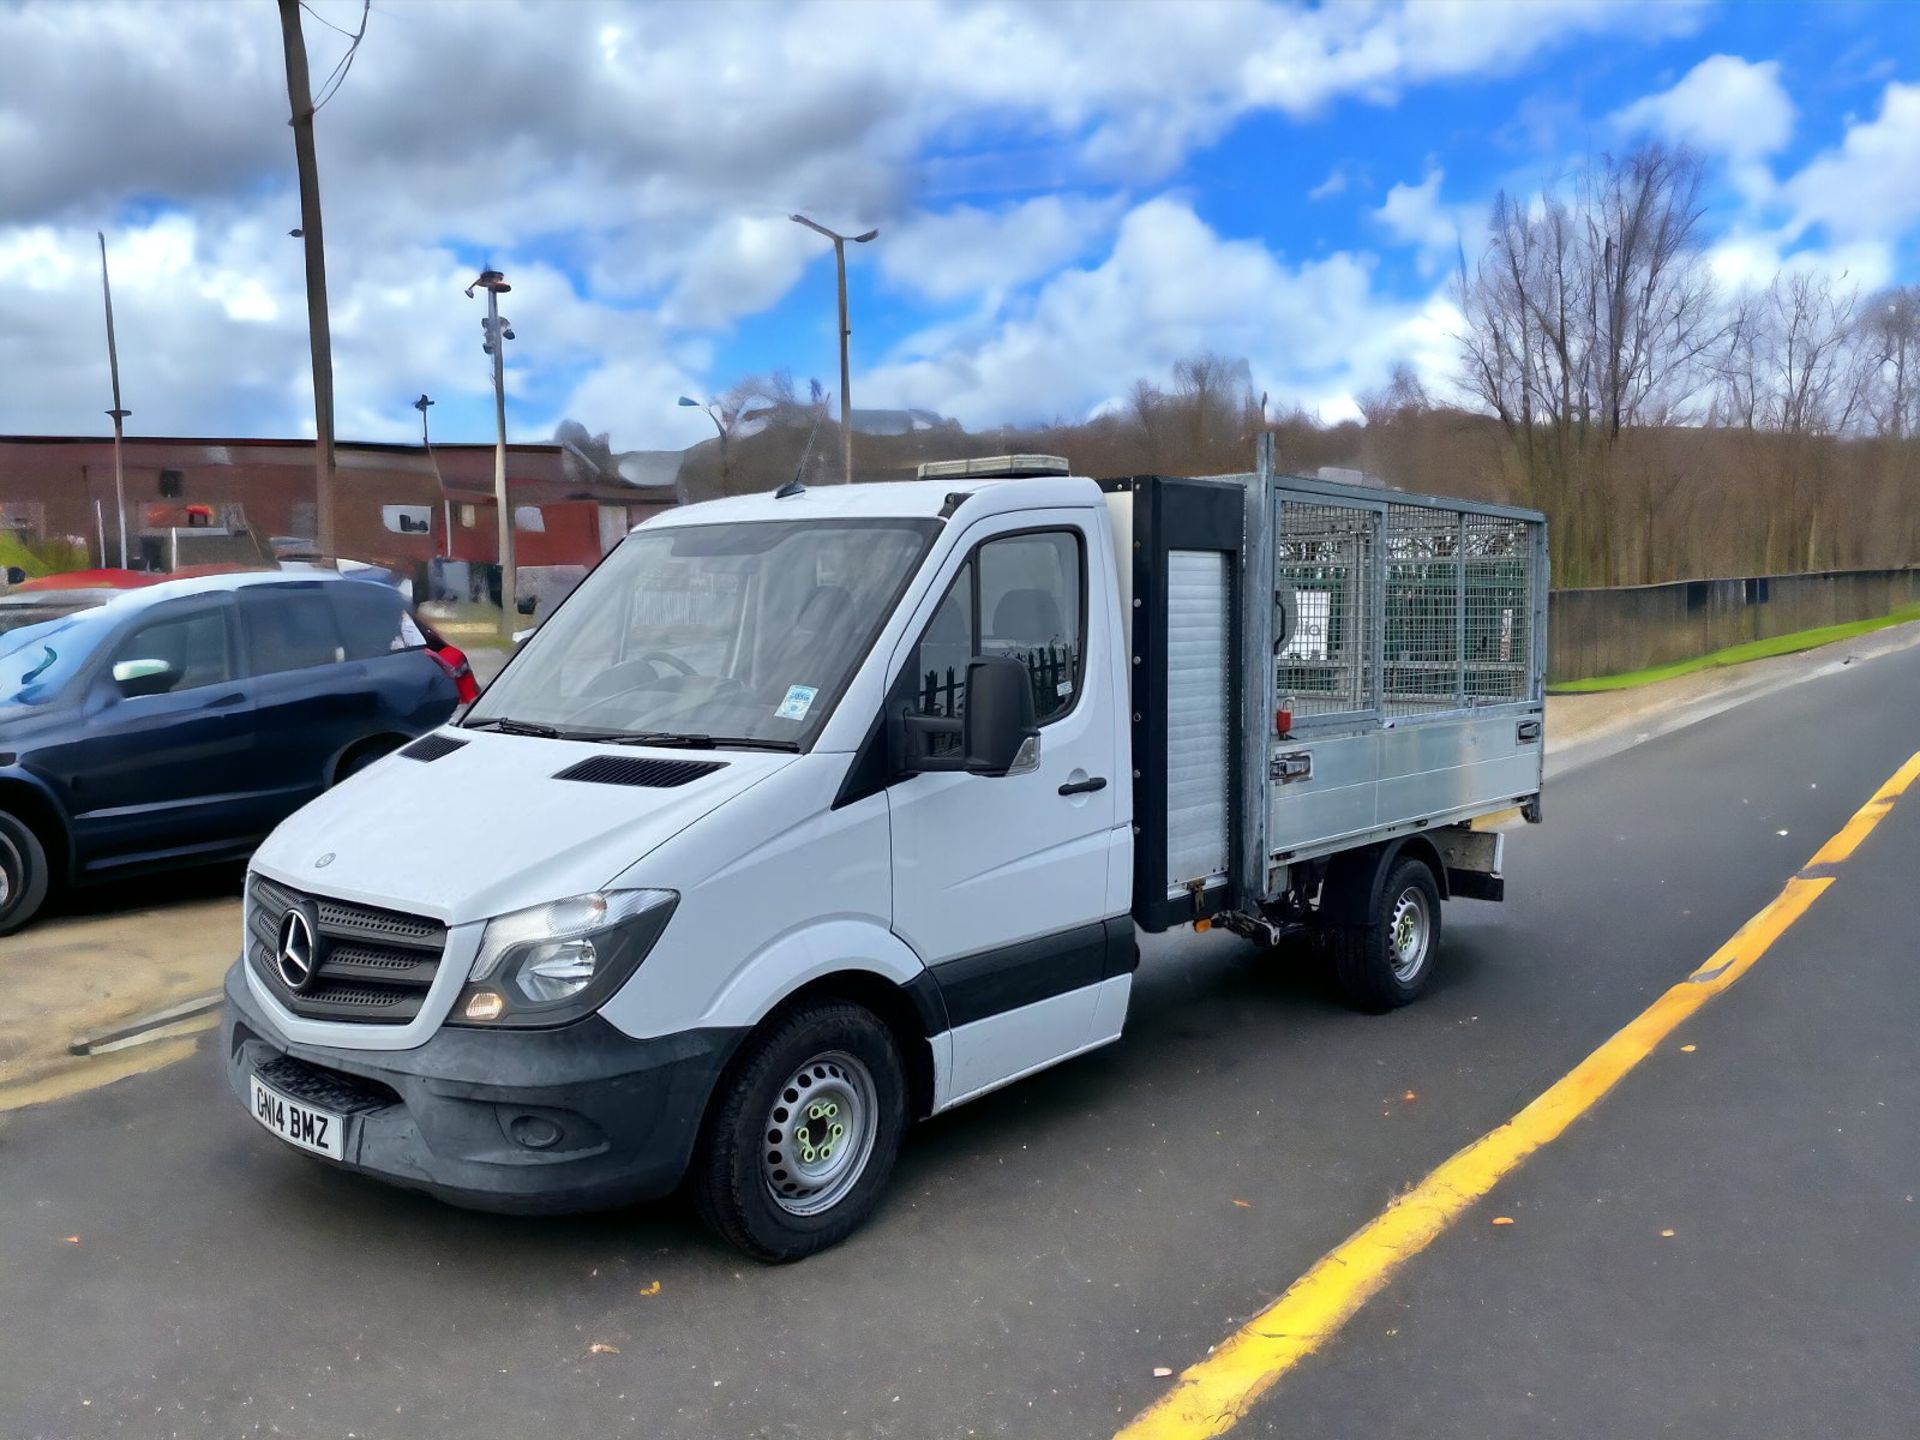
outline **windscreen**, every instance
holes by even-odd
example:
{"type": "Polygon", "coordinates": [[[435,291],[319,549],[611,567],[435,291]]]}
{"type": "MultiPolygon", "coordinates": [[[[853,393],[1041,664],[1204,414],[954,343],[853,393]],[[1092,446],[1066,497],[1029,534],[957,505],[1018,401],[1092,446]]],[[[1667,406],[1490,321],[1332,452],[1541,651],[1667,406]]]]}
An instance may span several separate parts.
{"type": "Polygon", "coordinates": [[[8,707],[40,705],[52,700],[85,662],[109,628],[95,612],[82,612],[0,633],[0,714],[8,707]]]}
{"type": "Polygon", "coordinates": [[[524,650],[475,705],[467,723],[509,719],[586,732],[657,733],[805,744],[830,712],[927,548],[936,523],[910,520],[805,520],[642,529],[622,543],[527,642],[524,650]]]}

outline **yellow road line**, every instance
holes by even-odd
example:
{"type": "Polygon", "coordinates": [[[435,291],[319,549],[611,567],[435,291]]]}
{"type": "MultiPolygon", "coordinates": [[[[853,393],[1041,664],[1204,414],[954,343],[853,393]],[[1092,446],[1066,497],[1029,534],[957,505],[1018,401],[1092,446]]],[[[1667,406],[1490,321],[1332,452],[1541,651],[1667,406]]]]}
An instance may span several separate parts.
{"type": "Polygon", "coordinates": [[[1908,789],[1920,775],[1920,752],[1902,766],[1808,862],[1809,866],[1839,863],[1848,858],[1866,836],[1892,808],[1894,801],[1908,789]]]}
{"type": "MultiPolygon", "coordinates": [[[[1833,878],[1797,876],[1684,981],[1677,984],[1506,1123],[1454,1154],[1313,1266],[1274,1302],[1200,1362],[1187,1369],[1169,1391],[1119,1432],[1115,1440],[1197,1440],[1226,1432],[1294,1365],[1328,1341],[1406,1262],[1425,1248],[1458,1216],[1540,1148],[1554,1140],[1694,1013],[1741,978],[1829,886],[1833,878]]],[[[1920,754],[1914,755],[1809,863],[1830,864],[1846,858],[1920,773],[1920,754]]]]}

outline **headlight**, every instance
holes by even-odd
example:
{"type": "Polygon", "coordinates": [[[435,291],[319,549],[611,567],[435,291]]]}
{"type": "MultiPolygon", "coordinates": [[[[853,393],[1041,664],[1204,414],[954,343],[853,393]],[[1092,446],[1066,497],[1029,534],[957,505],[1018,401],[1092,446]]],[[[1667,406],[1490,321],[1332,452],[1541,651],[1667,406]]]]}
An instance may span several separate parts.
{"type": "Polygon", "coordinates": [[[591,1012],[626,981],[656,943],[677,905],[678,893],[664,889],[594,892],[510,913],[488,922],[464,989],[448,1022],[456,1025],[547,1026],[564,1023],[591,1012]]]}

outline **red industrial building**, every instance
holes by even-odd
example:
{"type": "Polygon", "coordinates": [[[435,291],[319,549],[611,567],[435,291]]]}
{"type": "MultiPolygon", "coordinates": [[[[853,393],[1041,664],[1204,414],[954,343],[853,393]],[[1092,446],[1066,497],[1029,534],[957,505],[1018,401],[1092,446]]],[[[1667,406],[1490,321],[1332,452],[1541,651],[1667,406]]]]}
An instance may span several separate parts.
{"type": "MultiPolygon", "coordinates": [[[[486,565],[498,562],[492,445],[345,443],[336,445],[335,536],[340,556],[422,572],[435,559],[486,565]]],[[[130,554],[138,555],[141,532],[196,522],[246,528],[264,542],[277,537],[313,538],[317,531],[312,440],[129,437],[124,443],[124,481],[130,554]]],[[[673,483],[634,484],[575,445],[550,443],[508,446],[508,488],[516,525],[516,562],[541,592],[571,584],[633,525],[675,502],[673,483]]],[[[0,436],[0,527],[27,541],[66,540],[82,546],[98,565],[117,564],[120,537],[115,512],[113,443],[110,438],[0,436]]]]}

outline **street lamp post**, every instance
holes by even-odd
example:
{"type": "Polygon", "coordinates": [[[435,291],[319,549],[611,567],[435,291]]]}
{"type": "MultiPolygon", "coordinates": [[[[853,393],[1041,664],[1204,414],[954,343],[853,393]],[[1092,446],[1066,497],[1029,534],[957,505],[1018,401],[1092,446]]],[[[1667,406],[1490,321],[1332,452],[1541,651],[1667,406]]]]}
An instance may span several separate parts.
{"type": "Polygon", "coordinates": [[[831,230],[800,214],[792,214],[789,219],[831,240],[834,245],[838,285],[839,339],[841,379],[843,481],[850,484],[853,477],[849,350],[850,331],[849,327],[845,259],[845,245],[849,242],[863,244],[872,241],[878,234],[877,228],[858,235],[845,236],[831,230]]]}
{"type": "Polygon", "coordinates": [[[501,575],[501,632],[510,643],[517,619],[516,590],[517,580],[513,549],[513,516],[508,495],[506,467],[506,432],[504,394],[504,340],[515,338],[510,322],[501,320],[498,308],[498,295],[512,289],[500,272],[488,268],[464,292],[471,299],[476,288],[486,289],[488,312],[482,323],[485,352],[491,356],[496,407],[495,494],[498,524],[498,546],[501,575]]]}
{"type": "Polygon", "coordinates": [[[719,443],[722,474],[722,494],[730,493],[730,463],[727,428],[716,411],[718,407],[711,403],[705,403],[684,395],[676,401],[679,406],[701,409],[715,425],[719,443]]]}

